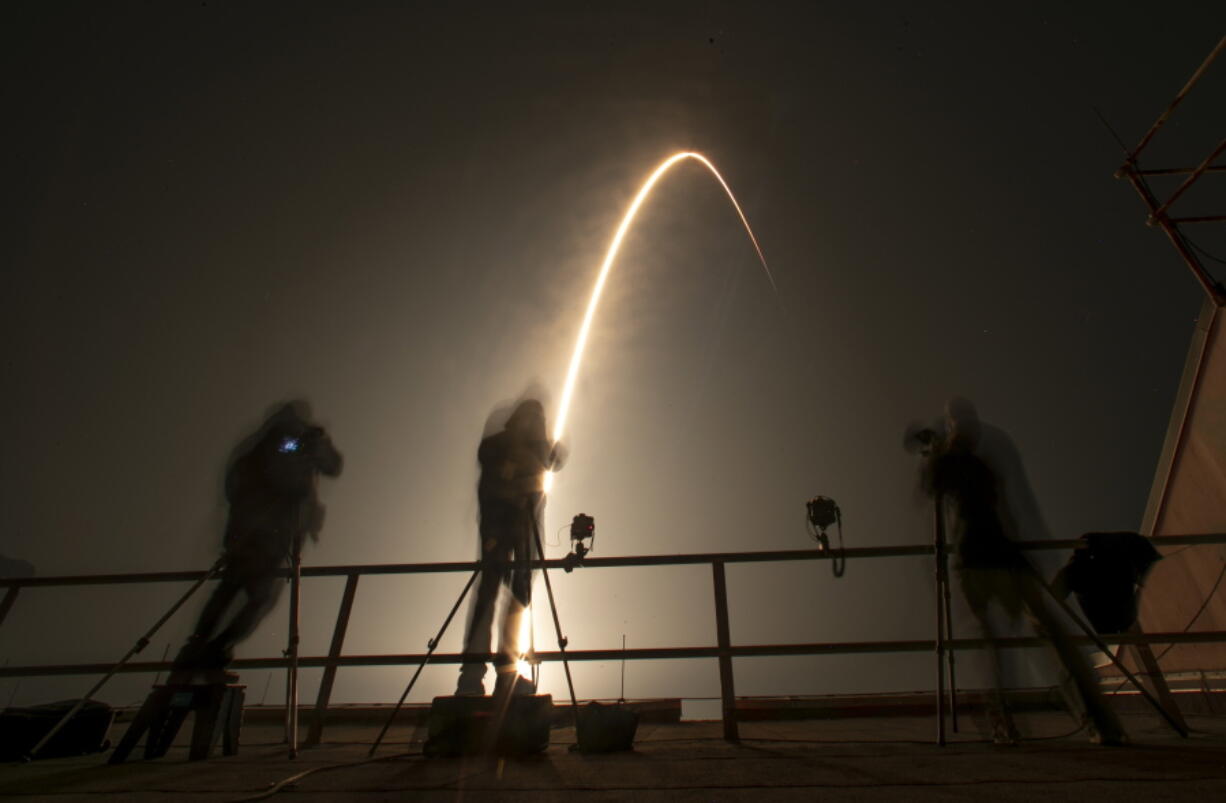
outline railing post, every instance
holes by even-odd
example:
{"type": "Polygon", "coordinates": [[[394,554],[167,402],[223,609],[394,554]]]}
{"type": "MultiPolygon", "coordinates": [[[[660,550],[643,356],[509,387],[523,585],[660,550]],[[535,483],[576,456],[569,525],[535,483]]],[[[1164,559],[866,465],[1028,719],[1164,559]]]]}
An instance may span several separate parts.
{"type": "Polygon", "coordinates": [[[730,635],[724,561],[712,561],[713,575],[721,689],[724,740],[732,742],[739,742],[739,735],[735,707],[735,696],[732,660],[730,652],[730,635]]]}
{"type": "Polygon", "coordinates": [[[340,655],[343,645],[360,575],[356,572],[348,574],[328,655],[330,663],[325,667],[318,691],[313,720],[305,742],[308,747],[320,744],[324,722],[337,669],[334,662],[340,655]]]}

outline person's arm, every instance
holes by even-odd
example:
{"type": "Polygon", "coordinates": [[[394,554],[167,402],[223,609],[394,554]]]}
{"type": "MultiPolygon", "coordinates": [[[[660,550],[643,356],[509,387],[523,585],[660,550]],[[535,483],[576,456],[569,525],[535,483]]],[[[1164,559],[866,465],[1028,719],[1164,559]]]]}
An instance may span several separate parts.
{"type": "Polygon", "coordinates": [[[343,457],[335,447],[327,433],[321,428],[315,427],[308,432],[306,437],[310,441],[312,449],[311,454],[314,464],[318,471],[326,476],[333,477],[339,476],[343,467],[343,457]]]}

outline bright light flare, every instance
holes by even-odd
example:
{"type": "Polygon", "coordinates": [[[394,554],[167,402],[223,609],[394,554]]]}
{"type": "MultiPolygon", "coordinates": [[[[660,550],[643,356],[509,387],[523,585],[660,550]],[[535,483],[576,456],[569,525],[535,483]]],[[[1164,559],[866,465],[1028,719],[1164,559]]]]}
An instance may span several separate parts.
{"type": "Polygon", "coordinates": [[[525,608],[521,615],[519,629],[516,641],[516,653],[519,657],[516,664],[519,675],[531,681],[531,664],[525,659],[532,647],[532,635],[531,606],[525,608]]]}
{"type": "MultiPolygon", "coordinates": [[[[700,153],[685,151],[671,155],[657,166],[644,183],[624,215],[613,237],[601,267],[580,328],[569,365],[553,433],[553,442],[559,441],[564,433],[575,384],[594,317],[607,279],[627,231],[635,219],[640,208],[660,178],[676,163],[689,159],[696,160],[707,168],[723,188],[745,228],[773,290],[777,293],[777,287],[758,242],[745,215],[727,183],[712,163],[700,153]]],[[[554,476],[553,472],[547,472],[544,481],[544,489],[547,494],[552,489],[554,476]]]]}

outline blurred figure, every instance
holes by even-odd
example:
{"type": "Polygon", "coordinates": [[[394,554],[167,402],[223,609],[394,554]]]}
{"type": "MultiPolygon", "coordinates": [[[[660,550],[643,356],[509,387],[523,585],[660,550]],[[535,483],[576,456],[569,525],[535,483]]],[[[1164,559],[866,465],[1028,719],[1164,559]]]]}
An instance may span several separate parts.
{"type": "Polygon", "coordinates": [[[485,663],[471,658],[490,653],[493,619],[501,588],[508,587],[511,597],[500,625],[498,650],[494,661],[496,674],[495,694],[531,694],[536,691],[528,680],[518,675],[516,663],[520,653],[518,638],[523,613],[531,600],[532,575],[530,563],[537,555],[537,532],[543,509],[545,472],[561,467],[557,449],[548,440],[543,404],[533,398],[518,403],[503,429],[481,439],[477,456],[480,467],[478,490],[481,575],[476,597],[472,605],[464,648],[469,660],[462,664],[456,694],[468,696],[484,695],[485,663]]]}
{"type": "Polygon", "coordinates": [[[343,461],[324,429],[312,423],[310,409],[306,402],[294,401],[279,407],[253,435],[243,441],[236,449],[225,477],[225,495],[230,508],[224,536],[224,563],[218,585],[207,602],[189,640],[177,656],[170,682],[186,682],[193,673],[202,672],[215,682],[232,659],[234,647],[251,634],[273,606],[283,584],[276,575],[301,549],[306,536],[317,542],[326,511],[317,496],[317,475],[339,476],[343,461]],[[223,628],[223,618],[241,591],[246,599],[223,628]]]}
{"type": "Polygon", "coordinates": [[[974,405],[964,398],[951,398],[946,407],[945,434],[912,426],[904,441],[908,449],[926,455],[922,484],[927,494],[941,501],[950,514],[957,571],[965,598],[989,645],[988,652],[994,686],[988,703],[996,743],[1015,744],[1019,735],[1004,700],[1000,653],[996,644],[997,634],[989,616],[989,605],[995,600],[1013,623],[1025,613],[1039,635],[1050,641],[1075,690],[1065,683],[1061,686],[1072,714],[1091,729],[1091,740],[1103,744],[1121,744],[1125,738],[1123,728],[1101,694],[1095,673],[1080,650],[1073,644],[1058,616],[1048,606],[1043,581],[1010,537],[1015,530],[1002,508],[1000,479],[977,453],[983,430],[974,405]]]}
{"type": "MultiPolygon", "coordinates": [[[[1006,537],[1013,540],[1046,540],[1052,537],[1027,476],[1020,453],[1010,435],[998,427],[978,419],[971,402],[958,398],[949,400],[948,405],[967,405],[978,424],[978,443],[974,450],[975,456],[983,461],[996,478],[997,508],[1006,537]]],[[[934,443],[948,438],[948,416],[943,415],[927,427],[915,423],[908,431],[908,437],[913,438],[921,432],[934,443]]],[[[1052,565],[1045,568],[1057,569],[1055,556],[1038,555],[1029,557],[1032,562],[1046,558],[1052,565]]],[[[908,444],[908,451],[919,451],[925,445],[913,442],[908,444]]]]}

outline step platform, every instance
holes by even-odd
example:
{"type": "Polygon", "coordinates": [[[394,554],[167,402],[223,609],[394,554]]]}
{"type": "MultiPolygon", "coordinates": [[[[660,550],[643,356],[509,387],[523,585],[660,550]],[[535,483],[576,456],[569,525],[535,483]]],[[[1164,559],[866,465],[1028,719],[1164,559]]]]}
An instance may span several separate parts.
{"type": "Polygon", "coordinates": [[[189,756],[189,761],[207,759],[217,742],[221,740],[223,756],[236,755],[238,750],[245,690],[244,685],[221,683],[170,683],[154,687],[111,756],[108,763],[115,764],[124,762],[143,736],[147,733],[143,756],[146,760],[165,756],[189,713],[195,713],[189,756]]]}
{"type": "Polygon", "coordinates": [[[428,719],[428,737],[422,752],[428,757],[453,757],[462,755],[491,754],[506,756],[520,756],[544,752],[548,747],[553,708],[552,695],[527,695],[501,696],[442,696],[434,698],[428,719]]]}

